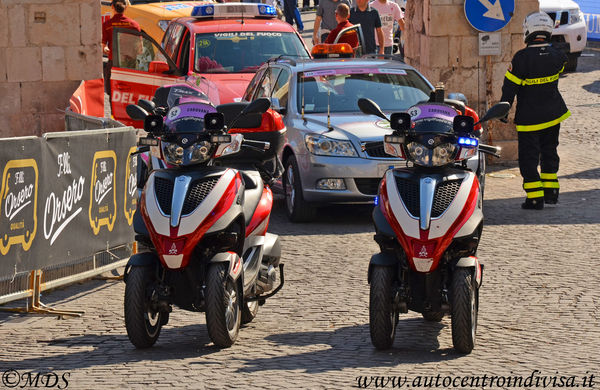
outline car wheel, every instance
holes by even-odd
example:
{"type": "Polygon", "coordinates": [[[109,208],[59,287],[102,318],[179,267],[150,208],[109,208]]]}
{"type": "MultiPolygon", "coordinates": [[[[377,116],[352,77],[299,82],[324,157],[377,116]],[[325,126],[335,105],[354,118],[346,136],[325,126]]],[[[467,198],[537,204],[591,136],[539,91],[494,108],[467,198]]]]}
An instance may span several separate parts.
{"type": "Polygon", "coordinates": [[[304,222],[312,220],[315,216],[315,208],[303,199],[302,188],[298,166],[295,156],[292,155],[286,160],[283,181],[286,205],[286,212],[289,219],[293,222],[304,222]]]}
{"type": "Polygon", "coordinates": [[[579,55],[579,53],[570,53],[569,55],[568,53],[568,58],[567,62],[565,66],[565,72],[575,72],[577,67],[579,55]]]}

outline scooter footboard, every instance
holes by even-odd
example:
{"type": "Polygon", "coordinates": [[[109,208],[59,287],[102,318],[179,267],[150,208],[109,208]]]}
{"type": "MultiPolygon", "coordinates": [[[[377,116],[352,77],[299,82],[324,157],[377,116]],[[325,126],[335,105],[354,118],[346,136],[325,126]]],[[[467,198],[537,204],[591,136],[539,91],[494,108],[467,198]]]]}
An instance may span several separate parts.
{"type": "Polygon", "coordinates": [[[279,264],[281,256],[281,246],[279,236],[271,233],[266,233],[265,238],[263,254],[263,263],[267,263],[277,267],[279,264]]]}

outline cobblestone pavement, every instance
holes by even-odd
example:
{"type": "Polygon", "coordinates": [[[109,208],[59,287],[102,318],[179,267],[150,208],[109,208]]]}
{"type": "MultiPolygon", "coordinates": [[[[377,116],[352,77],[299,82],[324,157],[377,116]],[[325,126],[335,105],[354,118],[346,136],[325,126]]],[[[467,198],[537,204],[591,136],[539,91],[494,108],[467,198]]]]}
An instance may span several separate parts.
{"type": "Polygon", "coordinates": [[[560,153],[563,162],[559,174],[562,189],[560,205],[538,212],[519,209],[523,196],[517,166],[495,166],[486,181],[485,226],[478,256],[486,265],[480,300],[478,343],[472,354],[463,356],[453,352],[449,317],[438,323],[428,323],[415,313],[401,316],[393,350],[378,353],[372,346],[369,339],[367,266],[370,256],[377,251],[368,208],[336,207],[322,212],[317,223],[292,225],[285,220],[281,202],[277,204],[269,230],[281,234],[287,286],[261,308],[255,321],[241,331],[237,344],[221,351],[210,344],[203,315],[175,309],[154,348],[147,350],[134,350],[125,333],[122,305],[124,289],[123,282],[94,280],[45,294],[42,301],[52,306],[87,310],[82,318],[65,320],[43,317],[0,314],[0,370],[65,373],[70,388],[342,388],[356,387],[358,376],[407,376],[409,386],[419,376],[447,376],[490,375],[513,376],[548,375],[561,385],[560,375],[575,376],[573,384],[582,384],[582,376],[600,375],[600,299],[599,292],[600,234],[600,51],[588,51],[581,59],[579,73],[564,76],[559,85],[573,114],[562,126],[560,153]]]}

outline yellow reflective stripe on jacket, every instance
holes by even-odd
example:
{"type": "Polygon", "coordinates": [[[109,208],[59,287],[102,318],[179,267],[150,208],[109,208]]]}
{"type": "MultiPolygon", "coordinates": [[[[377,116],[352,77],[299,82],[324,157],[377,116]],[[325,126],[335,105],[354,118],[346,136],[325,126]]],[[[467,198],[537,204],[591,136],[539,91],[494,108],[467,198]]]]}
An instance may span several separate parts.
{"type": "Polygon", "coordinates": [[[536,188],[540,188],[542,187],[542,183],[541,181],[537,181],[535,182],[528,182],[523,184],[523,187],[525,190],[530,189],[536,188]]]}
{"type": "Polygon", "coordinates": [[[547,122],[539,124],[531,125],[516,125],[517,132],[518,131],[533,131],[542,130],[553,126],[556,125],[561,122],[567,118],[571,115],[570,111],[568,111],[560,117],[554,120],[547,122]]]}
{"type": "Polygon", "coordinates": [[[546,188],[560,188],[560,186],[558,182],[543,182],[543,187],[546,188]]]}
{"type": "Polygon", "coordinates": [[[559,74],[555,74],[555,75],[544,77],[539,78],[527,79],[523,80],[522,84],[525,85],[536,85],[550,83],[555,81],[559,79],[559,74]]]}
{"type": "Polygon", "coordinates": [[[540,178],[543,180],[556,180],[557,178],[557,174],[555,173],[540,173],[540,178]]]}
{"type": "Polygon", "coordinates": [[[505,75],[506,78],[514,83],[518,85],[522,85],[523,84],[523,80],[519,78],[514,75],[509,71],[507,71],[505,75]]]}
{"type": "Polygon", "coordinates": [[[532,198],[537,198],[544,197],[544,191],[542,190],[543,191],[527,192],[527,198],[531,199],[532,198]]]}

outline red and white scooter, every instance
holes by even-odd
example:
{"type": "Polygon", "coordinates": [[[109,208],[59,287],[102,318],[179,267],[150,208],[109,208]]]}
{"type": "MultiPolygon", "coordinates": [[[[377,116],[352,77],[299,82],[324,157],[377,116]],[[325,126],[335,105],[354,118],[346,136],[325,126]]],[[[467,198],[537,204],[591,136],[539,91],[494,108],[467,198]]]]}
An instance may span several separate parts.
{"type": "MultiPolygon", "coordinates": [[[[470,353],[475,343],[478,307],[478,292],[482,282],[483,266],[475,256],[483,226],[482,193],[477,175],[467,167],[466,160],[479,151],[496,155],[498,151],[495,147],[479,144],[474,128],[473,117],[460,115],[454,107],[443,103],[428,102],[415,105],[403,113],[395,113],[388,119],[374,102],[361,98],[358,105],[364,113],[377,115],[390,121],[393,134],[385,137],[384,146],[387,153],[407,160],[407,167],[387,170],[381,182],[373,217],[376,230],[375,238],[382,251],[372,257],[369,264],[370,302],[369,306],[371,341],[377,349],[386,349],[392,346],[399,313],[405,313],[409,310],[420,312],[427,321],[440,321],[447,312],[451,314],[453,346],[461,353],[470,353]]],[[[509,103],[499,103],[488,111],[479,123],[504,117],[510,108],[509,103]]]]}
{"type": "Polygon", "coordinates": [[[235,342],[241,324],[253,321],[260,305],[283,286],[283,266],[280,262],[280,245],[278,236],[267,232],[273,201],[271,189],[263,180],[265,173],[260,171],[261,161],[275,155],[283,139],[283,122],[272,117],[279,114],[267,110],[270,105],[269,99],[260,99],[243,107],[238,105],[238,125],[245,121],[246,125],[237,127],[254,127],[254,132],[248,134],[248,138],[260,135],[273,142],[245,139],[243,134],[228,134],[223,114],[216,112],[220,108],[204,103],[182,103],[170,108],[163,122],[162,115],[148,115],[144,121],[148,137],[140,139],[140,145],[149,146],[153,155],[158,156],[170,165],[169,169],[155,169],[150,172],[141,195],[139,209],[134,218],[134,227],[141,252],[132,256],[127,265],[125,275],[126,286],[124,304],[126,330],[130,340],[138,348],[150,347],[156,342],[162,326],[167,323],[173,304],[186,310],[206,313],[206,322],[210,338],[219,347],[229,347],[235,342]],[[281,124],[266,129],[261,125],[268,120],[273,124],[281,124]],[[280,271],[279,285],[275,287],[278,267],[280,271]]]}

